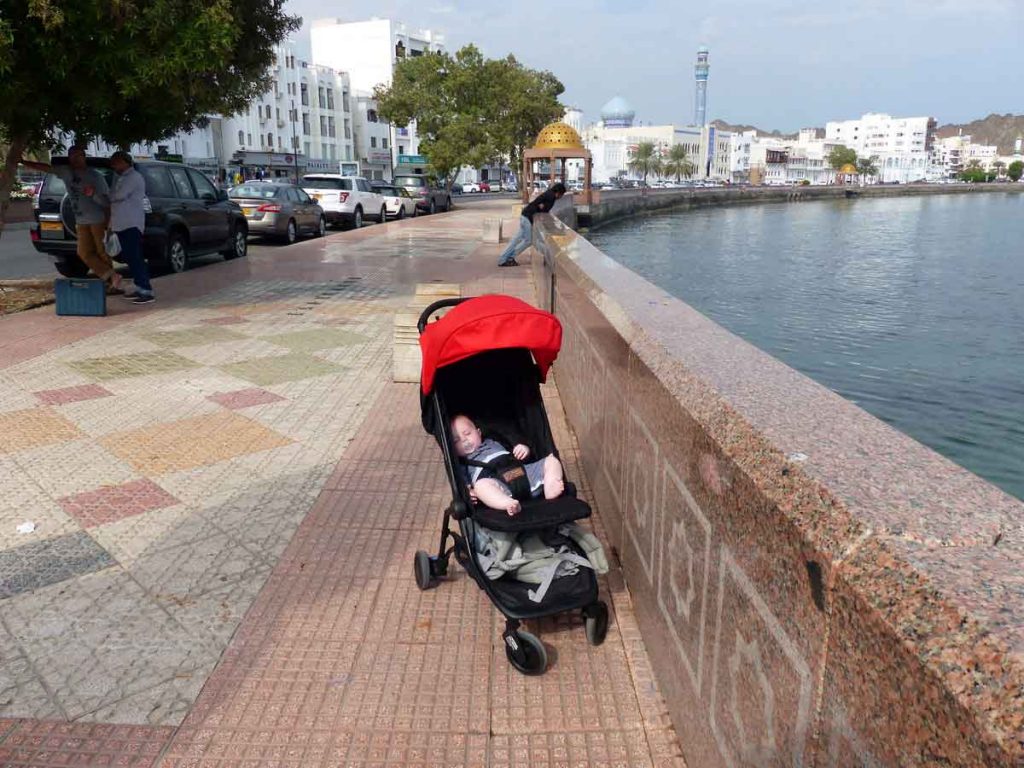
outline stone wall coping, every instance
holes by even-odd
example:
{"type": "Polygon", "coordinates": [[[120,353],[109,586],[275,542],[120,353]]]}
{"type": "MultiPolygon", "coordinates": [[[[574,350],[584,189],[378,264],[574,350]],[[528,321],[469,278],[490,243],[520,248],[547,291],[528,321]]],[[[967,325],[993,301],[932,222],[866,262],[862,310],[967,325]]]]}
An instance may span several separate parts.
{"type": "Polygon", "coordinates": [[[1024,761],[1024,504],[743,340],[611,258],[547,214],[535,221],[535,243],[542,243],[542,257],[556,262],[686,411],[715,436],[726,453],[788,517],[823,563],[827,586],[841,577],[856,589],[896,637],[917,656],[1000,747],[1024,761]]]}

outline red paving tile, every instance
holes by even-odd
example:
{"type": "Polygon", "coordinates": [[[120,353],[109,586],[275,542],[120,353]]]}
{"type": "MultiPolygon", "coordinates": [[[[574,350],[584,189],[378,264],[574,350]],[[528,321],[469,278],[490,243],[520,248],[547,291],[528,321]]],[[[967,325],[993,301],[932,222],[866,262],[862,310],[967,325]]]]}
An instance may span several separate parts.
{"type": "Polygon", "coordinates": [[[43,403],[49,405],[60,405],[111,396],[114,394],[98,384],[88,384],[35,392],[35,396],[43,403]]]}
{"type": "Polygon", "coordinates": [[[86,529],[109,523],[149,511],[178,504],[180,501],[147,478],[116,486],[109,486],[73,495],[59,500],[61,506],[65,512],[74,518],[86,529]]]}
{"type": "Polygon", "coordinates": [[[236,391],[220,393],[208,396],[208,400],[215,402],[229,409],[239,409],[282,401],[286,398],[266,390],[258,388],[251,388],[236,391]]]}
{"type": "Polygon", "coordinates": [[[126,768],[151,768],[175,731],[170,727],[56,722],[58,721],[22,720],[0,721],[0,765],[4,768],[56,768],[66,766],[79,766],[85,768],[98,768],[102,766],[122,766],[126,768]],[[13,725],[9,730],[3,727],[5,722],[13,725]]]}

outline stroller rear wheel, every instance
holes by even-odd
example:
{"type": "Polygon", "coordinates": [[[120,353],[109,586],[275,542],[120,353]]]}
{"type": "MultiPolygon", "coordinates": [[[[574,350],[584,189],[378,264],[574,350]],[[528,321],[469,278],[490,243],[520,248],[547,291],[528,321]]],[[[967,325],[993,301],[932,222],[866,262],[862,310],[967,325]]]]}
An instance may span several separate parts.
{"type": "Polygon", "coordinates": [[[509,661],[514,668],[525,675],[535,676],[545,673],[547,666],[547,654],[543,643],[534,635],[522,629],[518,629],[512,632],[507,632],[504,636],[506,654],[509,661]]]}
{"type": "Polygon", "coordinates": [[[584,609],[584,621],[586,638],[591,645],[598,646],[604,642],[607,632],[609,620],[608,606],[602,601],[598,601],[584,609]]]}
{"type": "Polygon", "coordinates": [[[414,574],[417,586],[421,590],[426,590],[436,586],[438,580],[436,574],[434,564],[431,557],[424,551],[420,550],[415,553],[414,560],[414,574]]]}

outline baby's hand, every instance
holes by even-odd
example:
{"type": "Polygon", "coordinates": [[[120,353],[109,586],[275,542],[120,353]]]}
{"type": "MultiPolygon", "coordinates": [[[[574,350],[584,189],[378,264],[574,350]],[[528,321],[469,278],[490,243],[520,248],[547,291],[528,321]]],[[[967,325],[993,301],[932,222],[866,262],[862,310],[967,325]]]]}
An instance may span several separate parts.
{"type": "Polygon", "coordinates": [[[515,458],[521,461],[525,459],[530,453],[529,449],[526,445],[522,444],[517,444],[513,449],[512,453],[515,458]]]}
{"type": "Polygon", "coordinates": [[[507,502],[505,502],[505,510],[509,516],[516,516],[521,510],[521,506],[519,501],[514,498],[509,498],[507,502]]]}

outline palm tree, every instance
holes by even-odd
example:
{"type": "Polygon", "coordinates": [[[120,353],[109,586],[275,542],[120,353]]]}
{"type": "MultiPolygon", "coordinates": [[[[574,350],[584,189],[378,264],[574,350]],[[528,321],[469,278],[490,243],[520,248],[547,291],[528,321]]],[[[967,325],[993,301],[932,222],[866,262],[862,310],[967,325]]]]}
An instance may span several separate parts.
{"type": "Polygon", "coordinates": [[[643,185],[647,186],[647,178],[650,173],[657,174],[661,172],[661,159],[657,149],[653,142],[640,142],[634,151],[628,165],[629,169],[635,172],[643,175],[643,185]]]}
{"type": "Polygon", "coordinates": [[[856,165],[858,174],[865,178],[878,175],[877,158],[874,156],[867,158],[862,158],[858,159],[856,165]]]}
{"type": "Polygon", "coordinates": [[[685,145],[679,144],[675,144],[671,148],[664,166],[665,173],[674,177],[677,182],[684,176],[688,177],[692,175],[695,169],[695,164],[688,159],[688,153],[685,145]]]}

